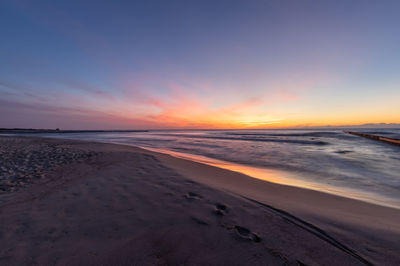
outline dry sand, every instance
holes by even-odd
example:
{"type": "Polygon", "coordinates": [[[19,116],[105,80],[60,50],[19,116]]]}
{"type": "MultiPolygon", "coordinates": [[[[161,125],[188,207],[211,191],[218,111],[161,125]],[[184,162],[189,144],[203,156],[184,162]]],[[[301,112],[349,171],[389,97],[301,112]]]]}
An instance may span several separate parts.
{"type": "Polygon", "coordinates": [[[270,183],[254,179],[238,173],[128,146],[52,139],[9,137],[0,137],[0,186],[5,188],[0,193],[0,265],[366,265],[400,265],[400,210],[384,207],[318,192],[270,183]]]}

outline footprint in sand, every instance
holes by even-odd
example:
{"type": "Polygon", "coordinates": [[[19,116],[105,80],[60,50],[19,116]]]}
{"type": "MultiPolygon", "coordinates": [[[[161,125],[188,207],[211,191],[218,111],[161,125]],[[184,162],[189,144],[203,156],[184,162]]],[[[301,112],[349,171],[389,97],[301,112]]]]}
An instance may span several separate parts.
{"type": "Polygon", "coordinates": [[[202,196],[196,193],[192,192],[188,192],[185,196],[186,199],[191,200],[199,200],[203,198],[202,196]]]}
{"type": "Polygon", "coordinates": [[[302,262],[298,260],[296,260],[299,266],[308,266],[302,262]]]}
{"type": "Polygon", "coordinates": [[[191,219],[195,222],[200,225],[209,225],[209,221],[203,219],[195,216],[191,216],[191,219]]]}
{"type": "Polygon", "coordinates": [[[256,234],[252,232],[248,229],[244,227],[240,226],[235,226],[234,228],[238,236],[242,239],[251,241],[256,242],[260,242],[261,240],[261,238],[256,234]]]}
{"type": "Polygon", "coordinates": [[[191,185],[196,183],[190,180],[187,180],[183,183],[191,185]]]}
{"type": "Polygon", "coordinates": [[[215,206],[215,211],[214,209],[215,214],[222,216],[225,215],[225,214],[228,209],[226,205],[220,203],[216,203],[215,206]]]}

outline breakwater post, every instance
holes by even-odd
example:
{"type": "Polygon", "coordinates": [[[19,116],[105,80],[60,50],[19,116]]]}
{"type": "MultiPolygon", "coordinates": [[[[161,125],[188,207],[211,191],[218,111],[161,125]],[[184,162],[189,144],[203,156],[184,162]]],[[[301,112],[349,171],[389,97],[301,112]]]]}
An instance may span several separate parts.
{"type": "Polygon", "coordinates": [[[397,139],[385,137],[377,135],[370,134],[358,132],[344,130],[343,132],[346,133],[363,137],[379,141],[381,141],[392,144],[400,146],[400,139],[397,139]]]}

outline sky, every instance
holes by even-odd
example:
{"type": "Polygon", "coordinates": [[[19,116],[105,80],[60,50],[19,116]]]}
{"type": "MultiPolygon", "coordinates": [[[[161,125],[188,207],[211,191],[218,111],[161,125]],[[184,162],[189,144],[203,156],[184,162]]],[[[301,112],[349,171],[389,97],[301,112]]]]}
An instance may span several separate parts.
{"type": "Polygon", "coordinates": [[[74,1],[41,1],[1,0],[0,5],[0,127],[82,129],[152,129],[183,128],[279,128],[336,125],[355,125],[369,123],[400,123],[400,1],[282,0],[218,0],[74,1]]]}

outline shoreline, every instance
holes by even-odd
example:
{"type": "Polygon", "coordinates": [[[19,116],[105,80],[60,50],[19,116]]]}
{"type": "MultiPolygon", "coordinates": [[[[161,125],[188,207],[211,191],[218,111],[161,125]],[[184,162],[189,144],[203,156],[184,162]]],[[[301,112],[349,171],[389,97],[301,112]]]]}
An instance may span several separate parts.
{"type": "Polygon", "coordinates": [[[224,169],[242,174],[263,181],[281,185],[320,192],[349,199],[357,200],[368,203],[385,207],[400,209],[400,205],[392,199],[383,197],[378,195],[374,195],[367,193],[363,193],[355,189],[347,189],[339,187],[330,187],[309,181],[301,180],[296,179],[296,175],[287,171],[268,168],[264,168],[225,161],[199,155],[195,155],[187,153],[177,152],[164,149],[151,148],[117,143],[112,144],[125,145],[139,148],[155,152],[169,155],[180,159],[187,160],[224,169]]]}
{"type": "MultiPolygon", "coordinates": [[[[2,228],[0,236],[7,236],[3,243],[8,242],[17,250],[20,242],[31,244],[32,234],[43,234],[27,227],[22,235],[18,235],[19,229],[12,234],[6,232],[11,224],[21,222],[21,218],[28,215],[29,221],[42,220],[48,215],[48,222],[53,227],[66,226],[76,228],[64,221],[75,221],[80,224],[81,215],[87,219],[89,232],[98,226],[90,217],[121,217],[117,219],[106,218],[107,222],[119,228],[125,234],[130,233],[141,239],[142,243],[149,243],[141,238],[146,234],[157,235],[161,233],[150,233],[147,223],[154,226],[163,221],[159,227],[162,233],[173,239],[182,233],[189,234],[191,240],[197,240],[206,228],[213,230],[205,245],[198,243],[193,247],[203,252],[218,234],[223,243],[236,247],[248,254],[261,249],[265,253],[259,262],[273,261],[278,258],[264,249],[270,245],[291,262],[293,258],[306,264],[328,264],[333,261],[349,264],[378,264],[395,265],[400,263],[398,240],[400,236],[400,210],[311,190],[277,184],[253,178],[240,173],[127,145],[60,139],[29,137],[5,137],[73,150],[73,154],[90,152],[94,155],[72,163],[73,167],[62,163],[49,173],[52,177],[45,183],[38,183],[19,191],[0,194],[0,224],[2,228]],[[130,230],[129,223],[134,219],[140,236],[130,230]],[[182,225],[182,232],[169,223],[182,225]],[[212,205],[217,215],[209,217],[212,205]],[[134,206],[136,216],[127,216],[134,206]],[[258,243],[248,247],[247,241],[258,243]],[[188,215],[195,224],[186,221],[188,215]],[[130,184],[132,177],[136,185],[130,184]],[[35,211],[26,213],[27,208],[35,211]],[[112,208],[103,210],[109,204],[112,208]],[[289,244],[285,239],[292,239],[289,244]]],[[[68,239],[69,244],[85,239],[86,235],[77,228],[73,239],[58,235],[54,243],[62,243],[57,238],[68,239]]],[[[43,260],[36,259],[46,265],[54,256],[41,254],[41,250],[32,252],[39,257],[44,256],[43,260]]],[[[218,246],[217,262],[230,260],[218,256],[229,251],[218,246]]],[[[115,241],[115,246],[126,245],[118,237],[115,241]]],[[[59,253],[70,262],[64,251],[60,248],[59,253]]],[[[32,224],[40,229],[44,222],[32,224]]],[[[176,258],[182,256],[182,250],[178,249],[176,258]]],[[[192,259],[200,264],[201,257],[192,259]]],[[[114,255],[109,254],[107,258],[116,259],[114,255]]],[[[0,252],[0,256],[12,256],[0,252]]],[[[82,248],[91,248],[92,243],[82,248]]],[[[233,258],[241,260],[230,253],[233,258]]],[[[101,246],[99,250],[108,248],[101,246]]],[[[91,257],[89,261],[97,261],[91,257]]]]}
{"type": "MultiPolygon", "coordinates": [[[[157,152],[166,153],[176,157],[190,160],[242,173],[251,177],[275,183],[303,188],[363,201],[383,206],[400,209],[400,198],[397,196],[395,186],[384,185],[384,179],[381,181],[372,175],[372,180],[369,180],[368,172],[366,174],[367,178],[358,180],[355,178],[360,173],[360,169],[354,171],[355,177],[347,179],[345,176],[354,172],[339,168],[337,172],[333,171],[327,165],[327,169],[323,169],[315,171],[315,162],[305,162],[297,168],[291,168],[289,163],[281,167],[264,167],[259,164],[255,165],[245,160],[243,164],[233,161],[223,161],[227,158],[217,159],[196,154],[192,154],[185,152],[177,152],[173,150],[158,148],[147,147],[136,144],[132,144],[125,140],[116,140],[105,138],[97,139],[83,137],[83,140],[90,141],[99,141],[103,143],[109,143],[139,147],[157,152]],[[341,170],[345,171],[343,177],[339,174],[341,170]],[[323,173],[331,173],[325,177],[323,173]],[[376,184],[376,189],[371,185],[376,184]],[[307,166],[308,163],[311,167],[307,166]]],[[[79,138],[63,136],[63,133],[58,135],[40,136],[45,138],[72,139],[81,139],[79,138]]],[[[338,157],[338,162],[343,164],[347,163],[351,163],[351,159],[338,157]],[[341,159],[348,161],[341,162],[341,159]]],[[[381,168],[382,173],[386,170],[381,168]]],[[[396,180],[391,180],[394,184],[396,180]]],[[[341,151],[335,151],[336,154],[341,151]]],[[[346,150],[345,152],[351,152],[346,150]]],[[[392,178],[395,178],[395,174],[392,178]]],[[[374,169],[369,170],[374,171],[374,169]]]]}
{"type": "MultiPolygon", "coordinates": [[[[106,143],[139,148],[158,153],[168,154],[174,157],[216,167],[225,169],[243,174],[247,176],[268,182],[293,187],[315,191],[337,196],[361,201],[372,204],[391,208],[400,209],[400,202],[390,197],[386,197],[383,195],[375,194],[354,188],[331,186],[299,178],[298,174],[295,174],[287,170],[260,167],[236,163],[193,154],[173,151],[165,149],[140,146],[126,143],[121,143],[109,141],[88,140],[84,140],[45,136],[24,136],[16,135],[22,137],[30,137],[50,139],[73,140],[106,143]]],[[[3,135],[6,136],[14,136],[12,135],[3,135]]]]}

